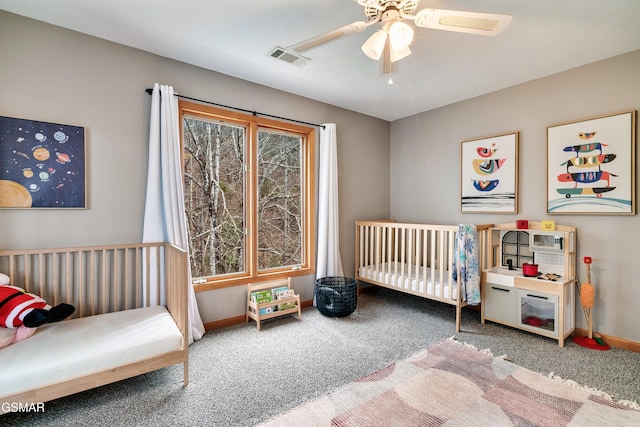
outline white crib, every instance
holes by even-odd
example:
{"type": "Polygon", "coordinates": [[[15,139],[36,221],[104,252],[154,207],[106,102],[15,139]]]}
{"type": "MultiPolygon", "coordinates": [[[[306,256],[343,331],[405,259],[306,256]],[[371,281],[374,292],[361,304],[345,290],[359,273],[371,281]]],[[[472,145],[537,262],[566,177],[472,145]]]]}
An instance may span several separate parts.
{"type": "MultiPolygon", "coordinates": [[[[434,300],[456,306],[456,332],[460,331],[461,308],[467,305],[460,281],[456,280],[453,273],[457,269],[455,277],[460,277],[460,265],[454,262],[454,245],[459,229],[458,225],[441,225],[398,223],[390,221],[356,221],[356,279],[365,282],[434,300]]],[[[479,271],[487,267],[489,252],[487,234],[491,224],[476,225],[479,271]]]]}

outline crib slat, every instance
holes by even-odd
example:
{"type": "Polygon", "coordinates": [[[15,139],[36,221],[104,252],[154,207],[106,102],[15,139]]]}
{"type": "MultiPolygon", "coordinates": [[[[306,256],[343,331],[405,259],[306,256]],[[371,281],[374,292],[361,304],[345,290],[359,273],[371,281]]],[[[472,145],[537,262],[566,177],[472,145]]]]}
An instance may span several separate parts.
{"type": "Polygon", "coordinates": [[[77,276],[78,296],[78,300],[83,302],[76,307],[79,317],[84,317],[86,312],[84,301],[86,297],[86,264],[84,261],[84,257],[82,252],[78,251],[75,254],[77,262],[77,276]]]}
{"type": "Polygon", "coordinates": [[[407,274],[408,282],[405,287],[411,288],[412,270],[413,246],[412,248],[413,240],[413,234],[414,230],[406,228],[405,232],[407,235],[407,257],[405,262],[407,266],[407,274]]]}
{"type": "Polygon", "coordinates": [[[437,234],[437,230],[430,230],[430,247],[431,245],[430,253],[431,255],[429,263],[431,275],[430,273],[430,279],[429,279],[433,286],[433,292],[435,292],[435,274],[437,270],[436,258],[437,250],[436,252],[437,234]]]}
{"type": "MultiPolygon", "coordinates": [[[[157,305],[161,304],[162,300],[161,289],[161,281],[157,279],[153,285],[155,289],[156,301],[151,305],[157,305]]],[[[162,266],[160,262],[155,262],[157,274],[157,278],[162,278],[164,275],[162,270],[162,266]]],[[[156,247],[156,260],[161,259],[162,255],[160,247],[156,247]]]]}
{"type": "MultiPolygon", "coordinates": [[[[143,305],[141,295],[142,297],[142,287],[140,274],[136,274],[134,279],[135,295],[135,302],[134,307],[139,307],[143,305]]],[[[135,256],[135,271],[138,272],[142,271],[141,264],[141,255],[144,250],[140,248],[136,248],[135,251],[136,255],[135,256]]]]}
{"type": "MultiPolygon", "coordinates": [[[[404,270],[406,263],[406,229],[401,227],[399,229],[401,232],[401,241],[400,250],[401,254],[400,265],[400,276],[404,278],[404,270]]],[[[396,277],[396,283],[398,283],[398,286],[402,287],[400,281],[398,277],[396,277]]]]}
{"type": "Polygon", "coordinates": [[[371,226],[367,226],[366,231],[366,243],[365,258],[370,266],[375,264],[375,227],[371,226]]]}
{"type": "MultiPolygon", "coordinates": [[[[64,299],[68,299],[72,298],[73,294],[71,283],[72,275],[70,274],[65,274],[64,281],[64,285],[61,284],[61,287],[64,286],[64,299]]],[[[63,262],[65,272],[73,271],[71,268],[69,252],[65,252],[64,256],[62,258],[61,262],[63,262]]]]}
{"type": "MultiPolygon", "coordinates": [[[[89,279],[89,283],[96,284],[95,257],[96,255],[94,250],[89,252],[89,264],[88,269],[89,279]]],[[[88,308],[90,316],[96,314],[96,303],[95,305],[96,297],[96,291],[95,286],[91,286],[88,288],[90,291],[88,296],[89,298],[89,306],[88,308]]]]}
{"type": "Polygon", "coordinates": [[[420,244],[422,235],[422,231],[419,229],[416,230],[415,249],[415,256],[414,260],[415,270],[415,279],[416,285],[415,290],[420,292],[420,279],[419,275],[420,271],[420,256],[422,245],[420,244]]]}
{"type": "Polygon", "coordinates": [[[376,238],[378,242],[379,253],[377,254],[378,260],[375,271],[375,278],[380,277],[380,273],[384,271],[384,263],[385,243],[385,239],[384,230],[380,227],[376,227],[376,238]]]}
{"type": "Polygon", "coordinates": [[[381,234],[381,228],[379,227],[375,227],[375,234],[376,250],[375,248],[376,254],[376,268],[375,272],[378,276],[382,261],[381,258],[383,251],[383,245],[384,243],[381,234]]]}
{"type": "MultiPolygon", "coordinates": [[[[52,266],[51,264],[52,275],[52,279],[53,283],[46,283],[41,279],[45,277],[46,259],[47,257],[43,254],[39,254],[38,259],[39,272],[38,275],[39,280],[42,287],[45,288],[53,289],[52,296],[53,294],[53,300],[52,304],[57,306],[57,301],[59,301],[59,282],[61,274],[59,270],[59,254],[52,254],[51,257],[52,266]]],[[[44,293],[48,291],[43,291],[44,293]]]]}
{"type": "Polygon", "coordinates": [[[392,259],[391,255],[392,251],[392,239],[393,241],[392,234],[393,230],[389,227],[386,228],[387,240],[387,248],[384,253],[390,255],[387,257],[386,264],[386,272],[384,268],[383,269],[383,279],[385,276],[385,274],[391,274],[391,263],[392,259]]]}
{"type": "Polygon", "coordinates": [[[150,301],[150,296],[151,292],[149,280],[151,272],[150,259],[149,249],[146,249],[143,254],[145,261],[144,263],[145,267],[145,273],[143,277],[143,286],[145,290],[145,293],[143,293],[143,305],[149,305],[150,301]]]}
{"type": "Polygon", "coordinates": [[[107,258],[112,257],[113,259],[109,261],[107,265],[111,267],[106,272],[107,280],[105,284],[106,286],[106,291],[109,296],[108,306],[110,310],[118,310],[119,301],[117,300],[119,281],[117,274],[119,269],[118,266],[121,261],[120,260],[121,251],[117,249],[106,253],[107,258]]]}
{"type": "Polygon", "coordinates": [[[107,276],[107,270],[108,272],[107,263],[107,251],[103,250],[101,251],[102,259],[101,269],[102,275],[101,287],[102,305],[102,310],[106,312],[108,309],[108,301],[107,276]]]}
{"type": "Polygon", "coordinates": [[[32,288],[31,283],[32,276],[31,263],[31,256],[25,256],[25,271],[27,272],[22,286],[26,289],[30,289],[32,288]]]}
{"type": "Polygon", "coordinates": [[[394,227],[393,231],[394,233],[394,249],[393,258],[394,262],[393,273],[397,278],[398,268],[398,258],[399,256],[398,251],[399,239],[398,232],[398,228],[394,227]]]}
{"type": "MultiPolygon", "coordinates": [[[[123,266],[122,267],[125,280],[129,280],[130,266],[130,262],[131,250],[125,248],[124,254],[123,266]]],[[[128,289],[120,299],[120,301],[123,301],[124,309],[128,309],[130,306],[130,293],[128,289]]]]}
{"type": "Polygon", "coordinates": [[[370,244],[369,243],[370,229],[369,227],[365,227],[364,240],[364,252],[363,256],[365,260],[366,260],[368,265],[370,264],[369,253],[370,247],[369,249],[370,244]]]}
{"type": "Polygon", "coordinates": [[[424,293],[428,295],[428,283],[427,274],[429,265],[428,262],[429,251],[428,250],[428,243],[430,230],[426,229],[423,232],[423,240],[422,244],[423,248],[423,258],[422,262],[423,266],[423,280],[422,278],[424,289],[424,293]]]}
{"type": "Polygon", "coordinates": [[[356,252],[356,269],[357,267],[356,273],[362,274],[362,266],[366,265],[363,256],[363,250],[364,252],[363,243],[363,238],[364,240],[363,231],[365,226],[360,225],[356,227],[356,246],[358,249],[356,252]]]}

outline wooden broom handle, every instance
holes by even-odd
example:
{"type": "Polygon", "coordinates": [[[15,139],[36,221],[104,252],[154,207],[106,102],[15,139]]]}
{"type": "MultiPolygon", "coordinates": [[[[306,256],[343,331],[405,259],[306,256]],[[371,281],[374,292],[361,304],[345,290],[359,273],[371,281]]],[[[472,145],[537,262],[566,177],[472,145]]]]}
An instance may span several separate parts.
{"type": "Polygon", "coordinates": [[[587,274],[587,283],[591,283],[591,279],[590,266],[592,262],[592,257],[588,256],[584,256],[583,260],[586,266],[587,274]]]}

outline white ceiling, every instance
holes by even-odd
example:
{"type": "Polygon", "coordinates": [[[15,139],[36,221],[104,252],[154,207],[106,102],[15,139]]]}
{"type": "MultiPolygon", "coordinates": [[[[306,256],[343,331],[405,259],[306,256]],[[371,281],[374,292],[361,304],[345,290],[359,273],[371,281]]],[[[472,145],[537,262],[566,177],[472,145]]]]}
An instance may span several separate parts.
{"type": "MultiPolygon", "coordinates": [[[[417,10],[425,7],[508,14],[514,16],[510,26],[497,37],[489,37],[419,28],[411,48],[414,54],[400,61],[393,78],[394,84],[389,86],[379,64],[364,55],[359,47],[378,26],[305,52],[312,61],[300,67],[269,57],[268,53],[276,46],[286,47],[355,21],[366,21],[363,8],[352,0],[66,0],[0,0],[0,9],[15,13],[219,72],[390,121],[401,118],[627,52],[640,49],[640,0],[421,0],[417,10]]],[[[179,89],[180,82],[164,82],[179,89]]]]}

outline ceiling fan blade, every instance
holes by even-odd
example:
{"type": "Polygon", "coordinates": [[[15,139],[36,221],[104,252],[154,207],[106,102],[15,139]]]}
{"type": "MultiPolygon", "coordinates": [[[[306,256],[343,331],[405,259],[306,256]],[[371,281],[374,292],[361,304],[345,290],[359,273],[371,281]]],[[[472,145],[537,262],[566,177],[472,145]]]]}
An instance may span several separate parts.
{"type": "Polygon", "coordinates": [[[426,8],[421,10],[414,16],[403,15],[404,18],[415,19],[415,26],[426,28],[476,34],[494,36],[500,33],[508,26],[512,19],[512,15],[447,10],[426,8]]]}
{"type": "Polygon", "coordinates": [[[345,36],[362,31],[369,26],[377,22],[378,21],[371,21],[367,23],[361,21],[357,21],[339,28],[311,38],[291,46],[286,49],[288,50],[292,50],[299,53],[312,49],[345,36]]]}
{"type": "Polygon", "coordinates": [[[355,0],[359,5],[364,6],[379,7],[378,2],[375,0],[355,0]]]}

